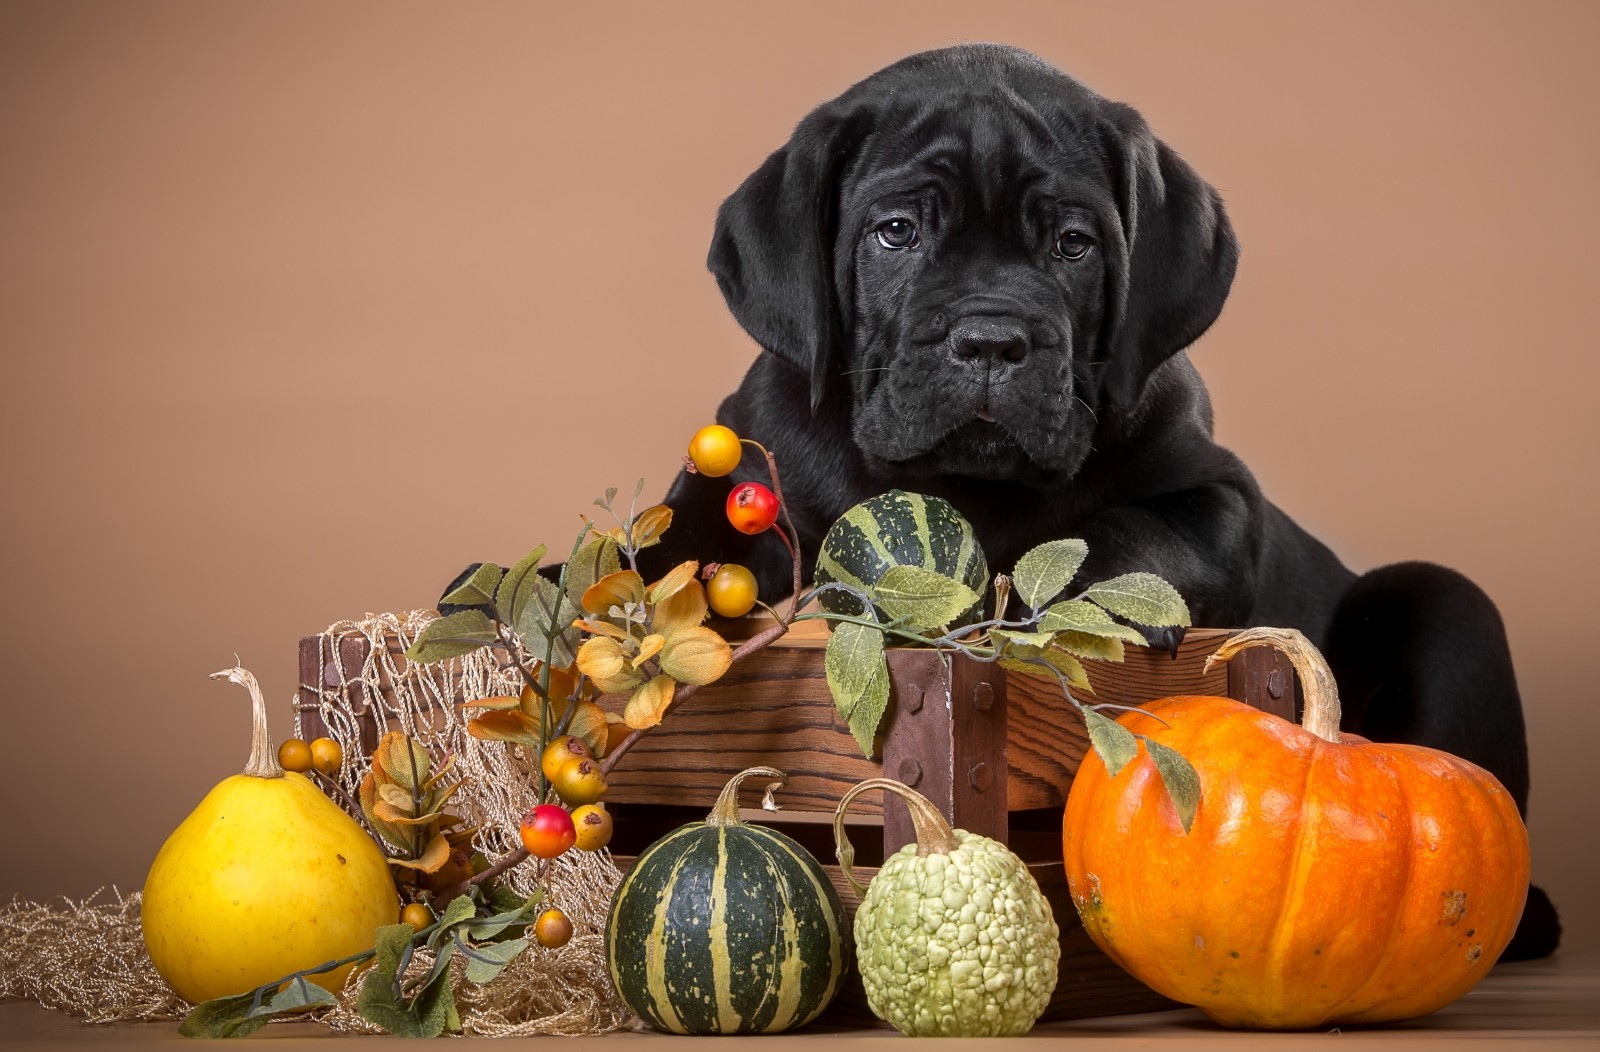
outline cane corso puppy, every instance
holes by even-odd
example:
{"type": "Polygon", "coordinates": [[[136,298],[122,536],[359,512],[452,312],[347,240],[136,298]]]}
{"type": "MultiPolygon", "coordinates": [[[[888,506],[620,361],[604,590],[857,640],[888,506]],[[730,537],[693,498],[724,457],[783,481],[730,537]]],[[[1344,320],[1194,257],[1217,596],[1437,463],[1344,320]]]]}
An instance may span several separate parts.
{"type": "MultiPolygon", "coordinates": [[[[799,534],[809,581],[822,535],[850,505],[895,487],[946,497],[973,523],[992,570],[1006,571],[1025,550],[1052,538],[1083,537],[1090,551],[1081,581],[1149,570],[1177,587],[1198,625],[1297,627],[1326,653],[1339,682],[1347,731],[1447,750],[1492,770],[1525,808],[1529,779],[1524,727],[1506,636],[1493,602],[1459,573],[1416,562],[1356,574],[1266,498],[1241,460],[1214,442],[1208,393],[1185,351],[1221,313],[1240,250],[1219,194],[1149,129],[1135,109],[1103,98],[1033,55],[1009,47],[972,44],[914,55],[875,74],[814,110],[719,209],[708,263],[734,316],[763,350],[716,419],[778,452],[787,506],[799,534]]],[[[681,474],[666,499],[676,514],[663,546],[646,551],[657,573],[685,558],[740,562],[754,571],[767,598],[790,592],[789,556],[773,536],[742,537],[727,526],[722,509],[732,481],[766,476],[750,456],[732,480],[681,474]]],[[[1559,929],[1547,899],[1535,893],[1509,958],[1551,951],[1559,929]]]]}

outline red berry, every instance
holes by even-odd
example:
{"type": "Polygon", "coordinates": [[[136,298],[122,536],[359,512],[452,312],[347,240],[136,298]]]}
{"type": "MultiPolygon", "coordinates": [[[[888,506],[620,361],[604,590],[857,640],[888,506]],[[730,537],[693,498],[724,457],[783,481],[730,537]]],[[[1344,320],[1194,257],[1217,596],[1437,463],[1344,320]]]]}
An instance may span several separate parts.
{"type": "Polygon", "coordinates": [[[522,817],[519,832],[523,844],[530,854],[543,859],[552,859],[564,853],[574,845],[576,838],[576,831],[572,819],[565,809],[557,805],[548,804],[535,806],[522,817]]]}
{"type": "Polygon", "coordinates": [[[752,535],[761,533],[775,524],[779,513],[779,502],[775,494],[765,485],[755,482],[745,482],[735,487],[730,493],[726,507],[727,515],[731,524],[741,532],[752,535]]]}

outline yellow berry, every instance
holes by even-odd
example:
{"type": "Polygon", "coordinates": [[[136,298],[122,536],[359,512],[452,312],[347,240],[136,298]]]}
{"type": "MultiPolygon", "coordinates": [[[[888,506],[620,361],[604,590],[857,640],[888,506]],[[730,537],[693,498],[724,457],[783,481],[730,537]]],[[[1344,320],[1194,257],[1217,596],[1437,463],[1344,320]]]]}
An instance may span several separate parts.
{"type": "Polygon", "coordinates": [[[310,742],[311,763],[318,771],[330,777],[336,776],[341,768],[343,757],[342,747],[334,739],[327,737],[320,737],[310,742]]]}
{"type": "Polygon", "coordinates": [[[278,762],[286,770],[304,774],[311,769],[313,762],[312,748],[304,741],[299,739],[289,739],[281,743],[278,752],[278,762]]]}
{"type": "Polygon", "coordinates": [[[727,475],[737,467],[742,457],[742,446],[738,435],[727,427],[714,424],[701,428],[692,438],[688,448],[688,455],[698,472],[711,477],[719,477],[727,475]]]}
{"type": "Polygon", "coordinates": [[[574,929],[571,921],[559,908],[551,908],[542,912],[535,923],[535,936],[540,945],[549,949],[560,948],[570,941],[574,929]]]}
{"type": "Polygon", "coordinates": [[[596,851],[606,846],[612,837],[614,821],[602,802],[578,807],[571,813],[576,833],[575,847],[584,851],[596,851]]]}
{"type": "Polygon", "coordinates": [[[741,565],[724,563],[718,569],[706,586],[708,604],[714,612],[723,617],[742,617],[754,607],[758,592],[757,583],[751,571],[741,565]]]}

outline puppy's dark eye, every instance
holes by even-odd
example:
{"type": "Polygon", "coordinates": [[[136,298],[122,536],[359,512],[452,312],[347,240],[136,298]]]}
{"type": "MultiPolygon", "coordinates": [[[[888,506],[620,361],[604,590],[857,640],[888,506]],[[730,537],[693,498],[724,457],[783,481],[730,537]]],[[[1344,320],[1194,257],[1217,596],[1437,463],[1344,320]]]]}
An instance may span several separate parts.
{"type": "Polygon", "coordinates": [[[897,217],[880,224],[876,229],[877,239],[883,247],[893,250],[912,248],[918,243],[919,237],[916,226],[909,220],[897,217]]]}
{"type": "Polygon", "coordinates": [[[1067,260],[1079,260],[1085,257],[1094,243],[1094,239],[1087,234],[1076,230],[1070,230],[1060,236],[1054,247],[1054,255],[1067,260]]]}

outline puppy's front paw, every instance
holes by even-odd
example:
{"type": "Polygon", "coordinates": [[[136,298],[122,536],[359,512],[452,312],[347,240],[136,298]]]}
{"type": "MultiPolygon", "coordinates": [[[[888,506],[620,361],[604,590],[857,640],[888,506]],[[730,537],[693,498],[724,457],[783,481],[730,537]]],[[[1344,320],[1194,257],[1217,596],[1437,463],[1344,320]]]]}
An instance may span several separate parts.
{"type": "Polygon", "coordinates": [[[1165,652],[1171,657],[1175,659],[1186,632],[1185,628],[1181,626],[1152,627],[1144,626],[1135,626],[1151,647],[1165,652]]]}

